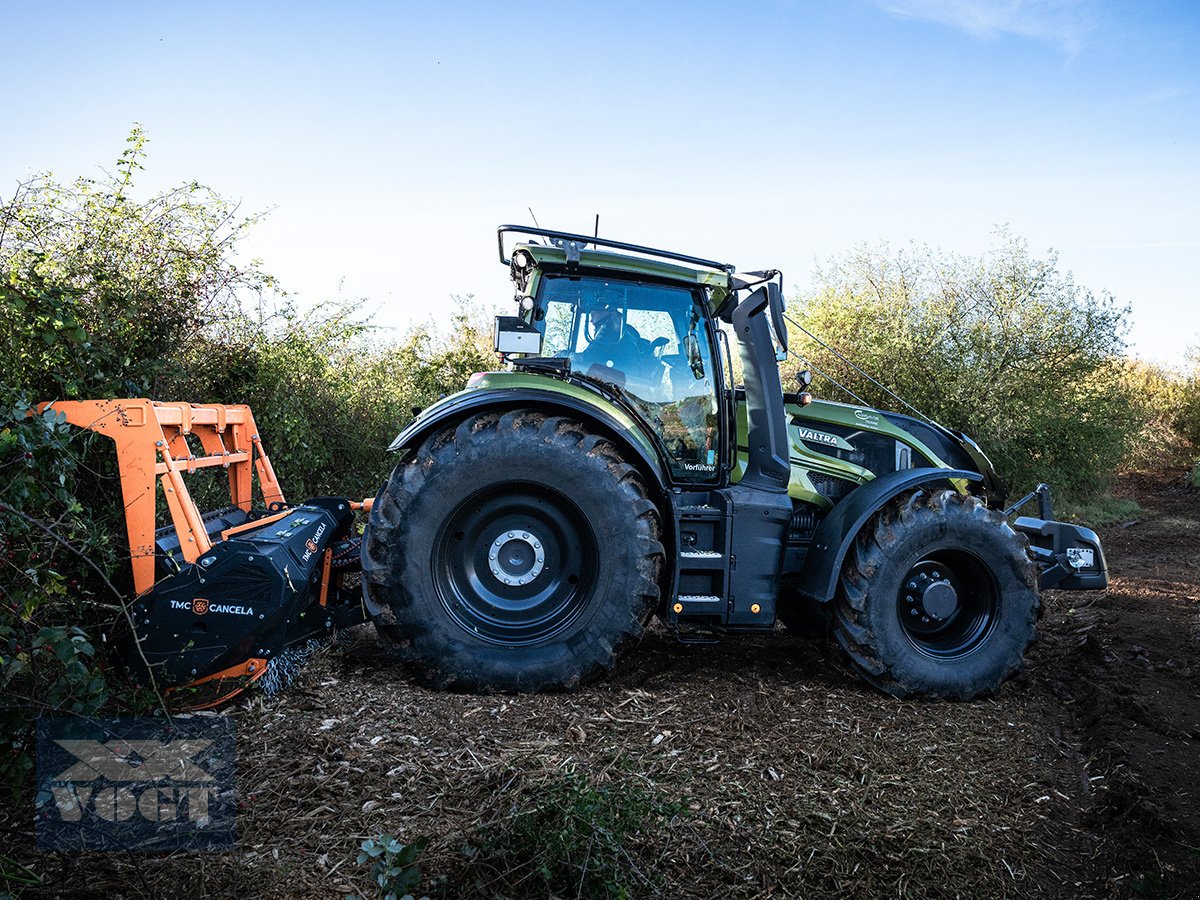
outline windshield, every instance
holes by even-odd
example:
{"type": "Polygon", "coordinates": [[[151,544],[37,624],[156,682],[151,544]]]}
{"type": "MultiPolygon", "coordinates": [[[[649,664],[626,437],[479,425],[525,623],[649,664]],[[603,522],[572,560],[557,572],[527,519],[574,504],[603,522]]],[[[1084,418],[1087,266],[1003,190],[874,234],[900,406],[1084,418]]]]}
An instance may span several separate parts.
{"type": "Polygon", "coordinates": [[[533,322],[543,334],[543,355],[571,359],[571,370],[619,387],[661,437],[668,450],[674,475],[682,480],[706,480],[715,473],[718,460],[718,412],[714,358],[698,295],[688,288],[577,276],[547,276],[541,281],[533,322]]]}

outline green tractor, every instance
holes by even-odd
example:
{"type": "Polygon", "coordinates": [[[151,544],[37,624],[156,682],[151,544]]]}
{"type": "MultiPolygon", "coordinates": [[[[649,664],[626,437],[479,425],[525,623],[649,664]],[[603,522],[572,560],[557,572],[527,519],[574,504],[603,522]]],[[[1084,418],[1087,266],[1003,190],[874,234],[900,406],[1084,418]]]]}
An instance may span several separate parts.
{"type": "Polygon", "coordinates": [[[1007,510],[1005,486],[973,440],[923,418],[812,398],[808,372],[800,372],[796,392],[783,391],[779,369],[789,341],[779,272],[742,273],[720,262],[600,238],[541,229],[500,226],[499,259],[510,269],[520,315],[496,317],[495,345],[507,368],[473,375],[464,389],[423,411],[390,445],[403,457],[373,503],[362,550],[364,601],[385,643],[429,686],[470,691],[537,691],[572,688],[607,673],[656,615],[681,642],[702,642],[821,619],[857,674],[891,695],[965,699],[992,692],[1019,669],[1036,633],[1040,589],[1097,589],[1107,586],[1107,567],[1095,532],[1053,519],[1045,485],[1007,510]],[[738,345],[743,385],[735,385],[730,340],[738,345]],[[1011,518],[1017,508],[1037,499],[1039,516],[1011,518]]]}

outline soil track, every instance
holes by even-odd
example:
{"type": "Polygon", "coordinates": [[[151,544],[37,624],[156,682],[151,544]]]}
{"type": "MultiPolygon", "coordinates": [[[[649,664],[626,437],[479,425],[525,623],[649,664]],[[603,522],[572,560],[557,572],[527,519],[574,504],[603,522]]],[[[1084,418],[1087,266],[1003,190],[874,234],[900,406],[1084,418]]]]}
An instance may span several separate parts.
{"type": "Polygon", "coordinates": [[[1178,487],[1182,480],[1132,476],[1123,482],[1122,491],[1143,503],[1145,518],[1103,534],[1113,582],[1109,591],[1091,600],[1084,595],[1059,594],[1050,598],[1042,646],[1029,672],[1060,702],[1081,753],[1082,826],[1092,838],[1096,851],[1085,870],[1097,892],[1130,890],[1148,896],[1200,897],[1200,497],[1178,487]]]}
{"type": "MultiPolygon", "coordinates": [[[[365,869],[354,862],[358,841],[381,832],[432,838],[423,856],[422,891],[433,897],[546,895],[530,861],[540,847],[503,845],[506,824],[574,771],[611,796],[677,802],[680,809],[654,809],[624,842],[621,877],[634,896],[743,897],[839,895],[869,897],[1200,896],[1200,499],[1166,478],[1127,478],[1121,489],[1144,505],[1142,521],[1103,533],[1114,582],[1105,594],[1048,594],[1041,640],[1023,674],[994,698],[969,704],[902,703],[876,693],[846,673],[822,641],[788,634],[689,648],[652,633],[608,681],[572,695],[493,697],[435,694],[413,686],[395,669],[378,667],[369,645],[312,663],[292,690],[272,700],[252,699],[237,707],[241,849],[238,854],[135,859],[113,855],[57,857],[30,851],[27,818],[6,823],[22,833],[11,853],[47,880],[31,894],[337,896],[369,890],[365,869]]],[[[576,883],[558,885],[563,897],[577,897],[576,883]]]]}

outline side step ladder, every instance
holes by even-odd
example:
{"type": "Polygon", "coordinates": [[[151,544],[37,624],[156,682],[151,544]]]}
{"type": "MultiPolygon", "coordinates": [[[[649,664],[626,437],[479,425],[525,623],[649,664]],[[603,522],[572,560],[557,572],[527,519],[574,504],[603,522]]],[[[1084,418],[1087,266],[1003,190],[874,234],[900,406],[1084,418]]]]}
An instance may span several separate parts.
{"type": "Polygon", "coordinates": [[[712,493],[676,496],[675,543],[677,549],[675,579],[676,596],[671,600],[667,613],[667,626],[677,640],[687,644],[714,644],[720,641],[713,630],[725,621],[728,603],[730,531],[729,520],[722,494],[712,493]]]}

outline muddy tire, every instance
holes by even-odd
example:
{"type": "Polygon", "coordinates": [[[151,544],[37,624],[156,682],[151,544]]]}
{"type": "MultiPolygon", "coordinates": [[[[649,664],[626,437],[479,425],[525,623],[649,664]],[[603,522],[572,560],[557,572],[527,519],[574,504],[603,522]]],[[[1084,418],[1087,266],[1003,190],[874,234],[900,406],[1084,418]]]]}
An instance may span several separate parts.
{"type": "Polygon", "coordinates": [[[659,575],[663,557],[660,516],[638,471],[623,458],[615,443],[568,418],[523,410],[476,415],[430,436],[397,467],[374,503],[363,546],[364,596],[384,644],[409,667],[422,683],[443,690],[526,692],[573,688],[610,671],[621,653],[637,642],[659,599],[659,575]]]}
{"type": "Polygon", "coordinates": [[[832,633],[852,668],[871,684],[898,697],[922,696],[945,699],[967,699],[992,693],[1022,668],[1025,653],[1036,639],[1040,607],[1035,570],[1023,540],[998,513],[985,507],[978,499],[948,491],[910,493],[887,507],[865,526],[848,555],[832,610],[832,633]]]}

